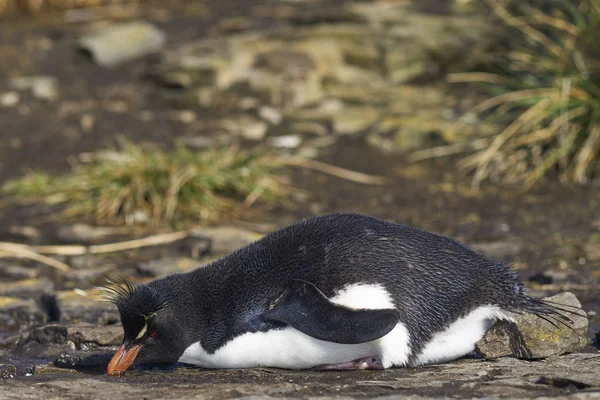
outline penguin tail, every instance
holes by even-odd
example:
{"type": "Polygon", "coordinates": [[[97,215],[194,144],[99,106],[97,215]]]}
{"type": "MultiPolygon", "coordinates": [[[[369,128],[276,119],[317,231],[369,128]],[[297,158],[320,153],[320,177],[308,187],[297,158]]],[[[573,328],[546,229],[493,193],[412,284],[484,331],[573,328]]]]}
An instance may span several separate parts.
{"type": "Polygon", "coordinates": [[[583,317],[587,319],[590,318],[582,308],[575,306],[555,302],[548,300],[540,300],[524,295],[524,301],[512,311],[518,314],[528,313],[535,315],[551,324],[556,328],[560,328],[561,325],[573,330],[574,321],[571,317],[575,316],[583,317]]]}

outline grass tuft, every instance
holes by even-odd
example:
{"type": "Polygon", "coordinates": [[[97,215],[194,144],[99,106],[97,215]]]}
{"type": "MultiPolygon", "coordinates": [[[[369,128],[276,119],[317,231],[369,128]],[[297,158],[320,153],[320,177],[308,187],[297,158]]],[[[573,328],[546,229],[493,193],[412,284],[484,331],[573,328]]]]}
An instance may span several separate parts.
{"type": "Polygon", "coordinates": [[[489,146],[476,151],[461,161],[459,166],[473,173],[473,184],[477,187],[486,179],[531,186],[547,175],[559,176],[563,181],[585,183],[598,172],[600,149],[600,4],[597,0],[558,0],[543,9],[533,7],[526,2],[486,0],[496,19],[505,26],[506,38],[504,46],[491,54],[481,71],[450,75],[451,82],[476,84],[492,96],[474,108],[473,113],[483,115],[504,128],[490,140],[489,146]]]}
{"type": "Polygon", "coordinates": [[[88,219],[91,215],[98,224],[132,224],[140,221],[140,215],[148,224],[172,223],[187,219],[203,221],[234,217],[257,202],[276,204],[284,201],[287,187],[281,166],[274,157],[254,151],[242,151],[235,147],[211,150],[198,153],[182,148],[167,152],[156,150],[146,150],[126,140],[119,140],[119,151],[108,151],[86,154],[82,162],[65,175],[53,176],[38,171],[4,184],[3,191],[14,196],[20,202],[40,202],[60,208],[62,216],[88,219]]]}

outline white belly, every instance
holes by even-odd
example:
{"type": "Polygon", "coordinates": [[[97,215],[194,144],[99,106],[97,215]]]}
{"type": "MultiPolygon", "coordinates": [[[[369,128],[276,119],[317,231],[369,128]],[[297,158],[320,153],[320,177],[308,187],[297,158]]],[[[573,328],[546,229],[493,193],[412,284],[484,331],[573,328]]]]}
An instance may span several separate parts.
{"type": "MultiPolygon", "coordinates": [[[[303,369],[326,364],[334,364],[371,356],[378,357],[386,368],[396,365],[405,365],[410,354],[408,331],[402,323],[398,323],[395,328],[382,338],[370,342],[358,344],[342,344],[329,342],[313,338],[289,326],[283,329],[264,332],[248,333],[238,336],[212,354],[207,353],[198,342],[188,347],[180,358],[180,362],[211,368],[247,368],[260,366],[293,369],[303,369]]],[[[375,309],[396,308],[389,294],[381,285],[372,285],[356,284],[344,288],[331,298],[332,302],[356,309],[375,309]]]]}
{"type": "Polygon", "coordinates": [[[496,306],[487,305],[478,308],[451,324],[448,328],[443,331],[436,333],[431,340],[418,355],[416,365],[445,362],[456,359],[471,353],[474,349],[475,343],[481,339],[493,322],[499,319],[513,320],[512,315],[496,306]]]}
{"type": "Polygon", "coordinates": [[[350,345],[329,342],[313,338],[291,327],[265,332],[247,333],[235,338],[213,354],[208,354],[198,342],[187,348],[179,360],[181,362],[209,368],[248,368],[260,366],[293,369],[304,369],[326,364],[334,364],[371,356],[379,357],[386,368],[396,364],[405,364],[409,355],[407,330],[402,324],[398,324],[392,331],[382,338],[371,342],[350,345]]]}

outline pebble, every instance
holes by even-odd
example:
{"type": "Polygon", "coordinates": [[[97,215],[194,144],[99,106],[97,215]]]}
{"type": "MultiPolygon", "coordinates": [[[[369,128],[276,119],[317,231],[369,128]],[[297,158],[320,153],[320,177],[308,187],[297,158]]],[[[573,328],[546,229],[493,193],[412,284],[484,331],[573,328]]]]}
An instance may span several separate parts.
{"type": "Polygon", "coordinates": [[[260,106],[258,113],[261,118],[267,121],[273,125],[279,125],[281,122],[283,117],[280,111],[273,107],[265,106],[261,107],[260,106]]]}
{"type": "Polygon", "coordinates": [[[136,21],[119,24],[113,24],[105,28],[82,37],[79,42],[80,49],[91,58],[93,62],[104,67],[114,67],[120,64],[139,58],[148,54],[157,53],[162,49],[166,42],[166,34],[152,24],[142,21],[136,21]]]}
{"type": "Polygon", "coordinates": [[[286,135],[272,138],[271,142],[274,147],[289,149],[294,149],[299,147],[302,143],[302,137],[299,135],[286,135]]]}
{"type": "Polygon", "coordinates": [[[32,76],[30,77],[21,77],[15,78],[10,82],[14,88],[21,90],[31,90],[34,96],[35,97],[42,100],[54,100],[58,95],[58,82],[56,78],[49,76],[32,76]]]}
{"type": "Polygon", "coordinates": [[[13,91],[8,91],[10,92],[1,93],[0,96],[0,106],[3,107],[11,107],[15,106],[19,103],[20,99],[20,97],[18,93],[13,91]]]}

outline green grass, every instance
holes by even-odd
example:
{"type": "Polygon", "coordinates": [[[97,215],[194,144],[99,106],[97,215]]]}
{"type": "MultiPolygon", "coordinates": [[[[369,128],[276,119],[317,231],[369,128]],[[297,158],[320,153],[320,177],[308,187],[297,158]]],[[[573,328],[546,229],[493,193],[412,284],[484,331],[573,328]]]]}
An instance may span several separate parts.
{"type": "Polygon", "coordinates": [[[142,213],[152,225],[181,222],[186,220],[201,221],[235,217],[257,202],[264,204],[278,204],[284,201],[287,188],[283,171],[275,158],[263,153],[242,151],[234,147],[210,150],[199,153],[180,148],[169,152],[145,149],[121,139],[118,151],[107,151],[89,154],[86,161],[80,164],[64,175],[53,176],[42,172],[33,172],[5,184],[2,191],[13,196],[18,202],[41,203],[58,207],[61,211],[61,217],[87,219],[91,217],[99,224],[130,224],[134,222],[134,215],[142,213]]]}
{"type": "Polygon", "coordinates": [[[547,176],[559,177],[563,181],[585,183],[598,173],[600,146],[600,0],[580,0],[558,1],[553,9],[544,11],[530,7],[526,2],[487,0],[497,21],[505,34],[505,44],[491,54],[479,71],[450,75],[450,81],[473,84],[491,96],[472,110],[475,114],[484,116],[503,128],[493,137],[489,138],[489,145],[474,152],[459,163],[462,168],[473,173],[473,184],[478,187],[483,180],[490,180],[524,184],[527,188],[547,176]]]}

